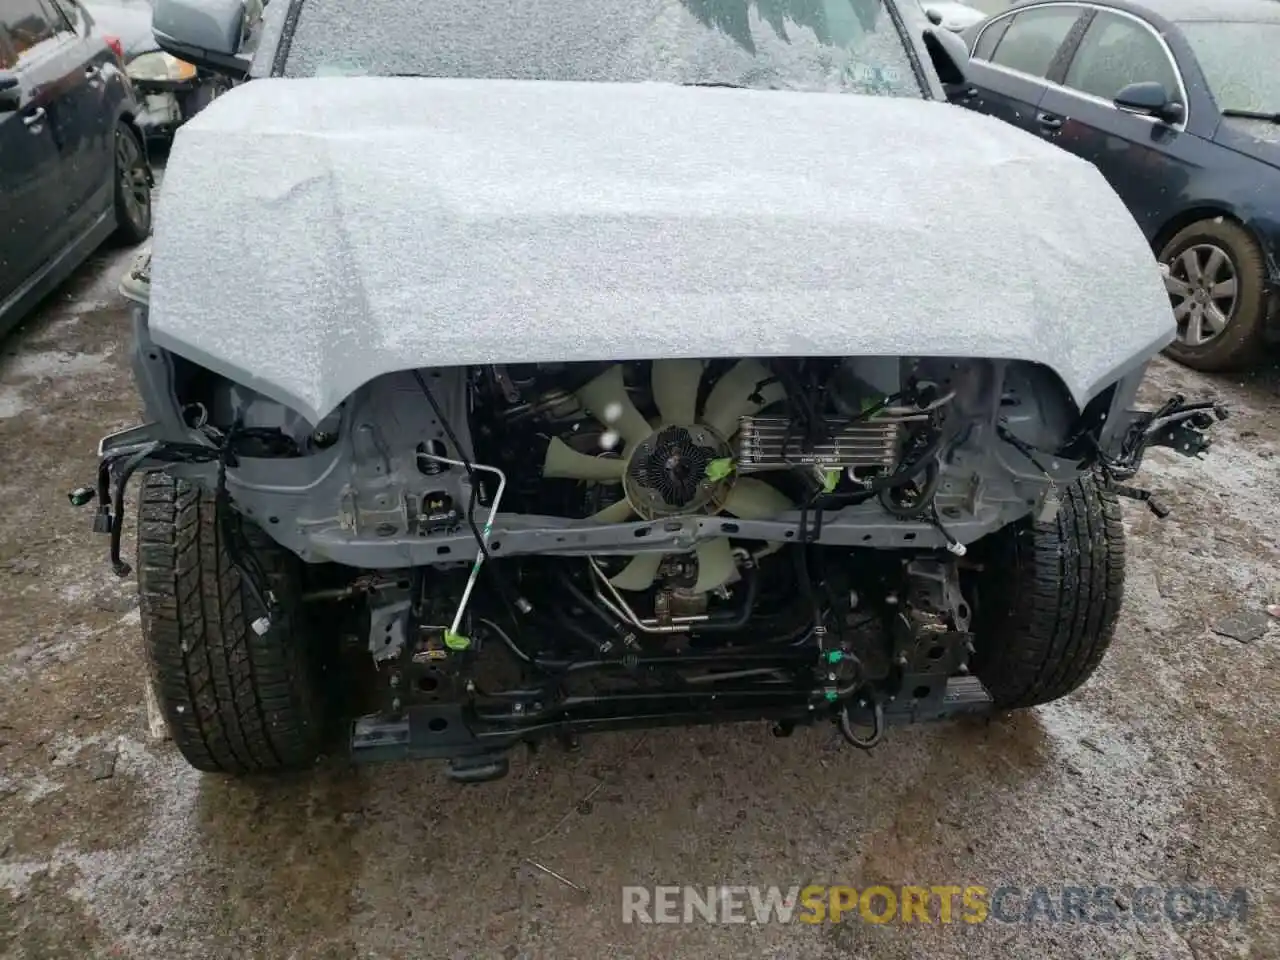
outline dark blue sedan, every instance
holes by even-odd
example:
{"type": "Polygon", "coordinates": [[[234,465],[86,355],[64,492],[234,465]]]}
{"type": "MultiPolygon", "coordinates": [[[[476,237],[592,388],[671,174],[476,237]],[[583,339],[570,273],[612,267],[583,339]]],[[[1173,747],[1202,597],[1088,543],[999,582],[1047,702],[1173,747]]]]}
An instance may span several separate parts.
{"type": "Polygon", "coordinates": [[[1001,118],[1094,163],[1128,205],[1167,270],[1166,280],[1178,326],[1178,339],[1168,352],[1187,365],[1209,371],[1243,366],[1258,357],[1265,342],[1280,341],[1280,3],[1275,0],[1106,0],[1075,3],[1058,0],[1032,0],[1009,8],[965,32],[972,58],[967,74],[969,83],[952,98],[968,108],[1001,118]]]}

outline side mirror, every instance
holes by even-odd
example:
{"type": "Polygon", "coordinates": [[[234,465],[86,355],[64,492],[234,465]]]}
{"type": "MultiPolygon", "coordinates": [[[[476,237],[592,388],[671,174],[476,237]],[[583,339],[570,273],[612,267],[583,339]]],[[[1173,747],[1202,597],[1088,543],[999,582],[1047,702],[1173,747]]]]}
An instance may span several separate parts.
{"type": "Polygon", "coordinates": [[[238,79],[247,75],[251,57],[241,55],[250,21],[250,4],[244,0],[155,0],[152,19],[153,34],[159,47],[174,56],[200,67],[238,79]]]}
{"type": "Polygon", "coordinates": [[[1185,106],[1181,103],[1172,99],[1161,83],[1153,81],[1146,81],[1126,85],[1112,100],[1119,109],[1136,114],[1153,117],[1167,124],[1179,123],[1185,116],[1185,106]]]}
{"type": "Polygon", "coordinates": [[[951,89],[967,84],[966,71],[969,60],[969,52],[964,40],[954,32],[940,28],[934,28],[925,32],[924,42],[935,70],[944,88],[950,93],[951,89]]]}
{"type": "Polygon", "coordinates": [[[12,112],[18,110],[21,105],[20,95],[21,91],[19,78],[11,73],[0,70],[0,113],[12,112]]]}

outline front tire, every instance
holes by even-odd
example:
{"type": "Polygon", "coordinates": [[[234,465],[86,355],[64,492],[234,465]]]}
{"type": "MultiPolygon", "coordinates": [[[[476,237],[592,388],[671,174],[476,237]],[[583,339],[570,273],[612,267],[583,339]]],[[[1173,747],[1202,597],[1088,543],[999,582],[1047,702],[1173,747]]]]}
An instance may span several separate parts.
{"type": "Polygon", "coordinates": [[[1177,339],[1165,352],[1188,367],[1209,372],[1237,369],[1257,361],[1262,351],[1267,310],[1266,263],[1262,251],[1247,230],[1239,224],[1221,217],[1194,223],[1178,232],[1162,249],[1158,257],[1168,271],[1165,282],[1178,325],[1177,339]]]}
{"type": "Polygon", "coordinates": [[[139,502],[137,573],[143,635],[153,690],[177,748],[191,765],[202,771],[243,774],[304,768],[312,764],[319,753],[322,723],[314,654],[306,645],[298,607],[300,562],[247,522],[237,521],[235,529],[255,555],[282,610],[262,637],[249,625],[263,613],[230,561],[213,497],[193,485],[156,472],[145,477],[139,502]]]}
{"type": "Polygon", "coordinates": [[[1000,709],[1026,708],[1060,699],[1078,688],[1093,674],[1112,642],[1121,605],[1125,573],[1124,536],[1119,502],[1091,475],[1061,490],[1061,505],[1054,520],[1040,523],[1028,518],[993,535],[980,552],[983,570],[978,576],[975,603],[975,649],[973,671],[1000,709]]]}

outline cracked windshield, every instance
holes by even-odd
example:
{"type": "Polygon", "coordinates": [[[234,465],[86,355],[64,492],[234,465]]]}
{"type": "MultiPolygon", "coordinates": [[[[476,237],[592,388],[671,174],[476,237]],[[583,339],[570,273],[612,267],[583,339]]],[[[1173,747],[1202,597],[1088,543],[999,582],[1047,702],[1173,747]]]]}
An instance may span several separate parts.
{"type": "Polygon", "coordinates": [[[766,0],[745,4],[738,0],[589,0],[567,5],[481,0],[463,5],[447,0],[413,0],[399,5],[397,18],[365,24],[366,5],[350,1],[303,7],[291,46],[287,73],[292,76],[387,75],[575,81],[661,82],[787,90],[843,92],[921,97],[921,88],[893,18],[880,0],[766,0]]]}

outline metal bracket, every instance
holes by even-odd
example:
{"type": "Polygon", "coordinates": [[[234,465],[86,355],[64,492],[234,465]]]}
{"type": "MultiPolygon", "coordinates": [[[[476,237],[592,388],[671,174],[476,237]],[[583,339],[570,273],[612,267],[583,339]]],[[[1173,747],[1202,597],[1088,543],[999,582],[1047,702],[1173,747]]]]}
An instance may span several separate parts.
{"type": "Polygon", "coordinates": [[[1209,401],[1189,402],[1181,394],[1175,394],[1158,409],[1148,412],[1135,412],[1120,457],[1122,464],[1112,468],[1125,480],[1140,468],[1143,453],[1149,446],[1165,446],[1185,456],[1198,458],[1210,447],[1212,440],[1203,434],[1218,422],[1228,419],[1229,412],[1225,405],[1209,401]]]}
{"type": "Polygon", "coordinates": [[[1212,438],[1205,435],[1203,431],[1214,424],[1213,418],[1207,414],[1195,414],[1191,418],[1161,428],[1147,440],[1147,446],[1161,446],[1170,448],[1186,456],[1198,458],[1212,445],[1212,438]]]}
{"type": "Polygon", "coordinates": [[[376,664],[381,662],[399,657],[405,646],[407,638],[407,626],[411,605],[407,591],[398,590],[393,593],[398,599],[372,605],[370,609],[369,651],[376,664]]]}

